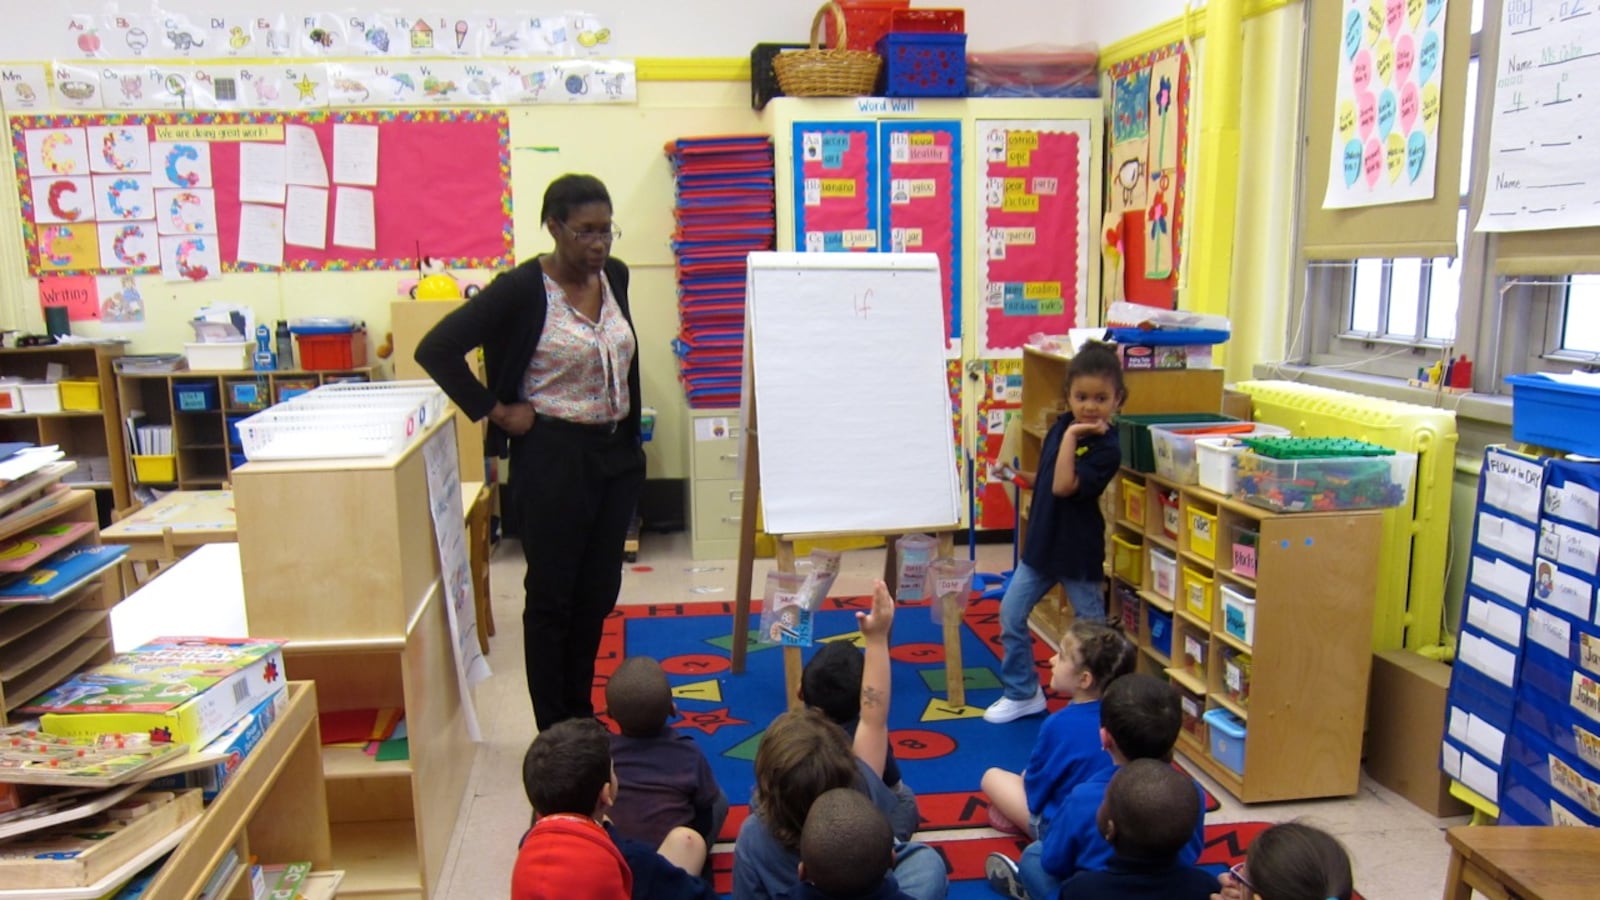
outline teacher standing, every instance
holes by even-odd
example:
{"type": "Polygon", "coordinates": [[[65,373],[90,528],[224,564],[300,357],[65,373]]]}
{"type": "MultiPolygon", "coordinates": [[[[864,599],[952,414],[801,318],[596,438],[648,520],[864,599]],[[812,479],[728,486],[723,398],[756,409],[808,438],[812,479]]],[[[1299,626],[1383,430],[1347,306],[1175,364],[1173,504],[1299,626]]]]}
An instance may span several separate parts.
{"type": "Polygon", "coordinates": [[[414,357],[460,409],[474,421],[490,418],[489,451],[510,457],[510,500],[520,515],[519,531],[527,564],[523,632],[527,682],[539,731],[565,719],[593,716],[591,689],[604,620],[614,608],[621,584],[624,543],[644,479],[645,461],[640,438],[640,375],[628,297],[629,269],[609,253],[618,235],[606,186],[594,176],[567,174],[547,186],[540,217],[555,247],[500,275],[474,297],[442,319],[420,342],[414,357]],[[479,383],[463,357],[481,346],[489,385],[479,383]]]}

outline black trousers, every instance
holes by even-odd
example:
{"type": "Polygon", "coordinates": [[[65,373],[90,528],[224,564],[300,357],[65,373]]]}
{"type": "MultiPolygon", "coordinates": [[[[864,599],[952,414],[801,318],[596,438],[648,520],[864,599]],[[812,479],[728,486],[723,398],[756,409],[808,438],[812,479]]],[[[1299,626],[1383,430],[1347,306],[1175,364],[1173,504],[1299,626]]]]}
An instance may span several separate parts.
{"type": "Polygon", "coordinates": [[[526,676],[537,725],[541,731],[567,718],[593,716],[592,692],[596,660],[605,620],[616,605],[622,574],[623,547],[645,477],[645,457],[636,434],[625,422],[614,432],[540,417],[529,434],[512,442],[511,496],[521,516],[520,533],[527,566],[523,620],[526,676]]]}

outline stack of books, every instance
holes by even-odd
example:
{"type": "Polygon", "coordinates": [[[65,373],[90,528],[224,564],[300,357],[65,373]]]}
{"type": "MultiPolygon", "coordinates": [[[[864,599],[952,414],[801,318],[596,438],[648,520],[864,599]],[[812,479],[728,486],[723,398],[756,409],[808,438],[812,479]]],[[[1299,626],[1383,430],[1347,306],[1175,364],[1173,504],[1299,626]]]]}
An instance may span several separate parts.
{"type": "Polygon", "coordinates": [[[729,135],[679,139],[665,148],[675,170],[676,192],[674,247],[677,259],[681,330],[674,346],[680,361],[680,378],[691,408],[726,408],[739,406],[743,360],[746,259],[749,253],[773,249],[775,237],[773,149],[768,135],[729,135]]]}

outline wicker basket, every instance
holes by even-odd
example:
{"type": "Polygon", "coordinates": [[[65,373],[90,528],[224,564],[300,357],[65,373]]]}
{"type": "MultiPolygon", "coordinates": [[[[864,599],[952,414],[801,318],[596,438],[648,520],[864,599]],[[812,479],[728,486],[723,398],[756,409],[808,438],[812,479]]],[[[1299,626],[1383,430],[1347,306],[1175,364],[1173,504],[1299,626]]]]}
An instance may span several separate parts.
{"type": "Polygon", "coordinates": [[[810,49],[781,53],[773,59],[773,68],[782,91],[789,96],[864,96],[872,94],[883,59],[877,53],[847,49],[820,49],[821,34],[824,30],[824,17],[830,14],[834,17],[840,44],[845,42],[847,26],[842,10],[837,3],[829,2],[820,7],[813,21],[810,49]]]}

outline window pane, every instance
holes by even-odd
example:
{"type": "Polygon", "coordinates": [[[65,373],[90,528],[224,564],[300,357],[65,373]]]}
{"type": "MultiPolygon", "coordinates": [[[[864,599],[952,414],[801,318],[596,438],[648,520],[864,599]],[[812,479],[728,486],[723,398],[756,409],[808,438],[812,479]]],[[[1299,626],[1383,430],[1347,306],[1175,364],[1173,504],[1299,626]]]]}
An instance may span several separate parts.
{"type": "Polygon", "coordinates": [[[1463,198],[1470,193],[1472,182],[1473,145],[1477,101],[1479,68],[1479,59],[1475,56],[1470,59],[1465,87],[1466,93],[1465,116],[1463,126],[1460,194],[1463,198]]]}
{"type": "Polygon", "coordinates": [[[1600,354],[1600,275],[1577,275],[1570,279],[1563,326],[1562,349],[1600,354]]]}
{"type": "Polygon", "coordinates": [[[1380,331],[1379,316],[1382,288],[1383,260],[1375,258],[1357,260],[1352,300],[1351,331],[1363,333],[1376,333],[1380,331]]]}
{"type": "Polygon", "coordinates": [[[1457,231],[1457,254],[1454,259],[1437,258],[1432,261],[1430,288],[1427,311],[1425,338],[1450,342],[1455,337],[1461,288],[1460,284],[1466,227],[1467,212],[1464,208],[1458,212],[1457,231]]]}
{"type": "Polygon", "coordinates": [[[1394,259],[1392,263],[1388,313],[1387,333],[1399,337],[1410,337],[1416,335],[1417,325],[1418,304],[1421,293],[1422,260],[1415,258],[1394,259]]]}

